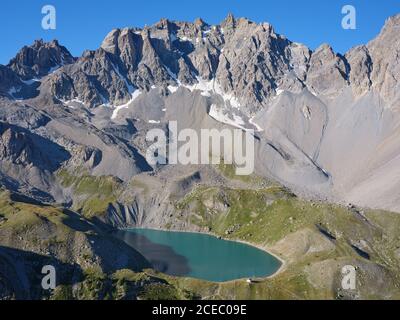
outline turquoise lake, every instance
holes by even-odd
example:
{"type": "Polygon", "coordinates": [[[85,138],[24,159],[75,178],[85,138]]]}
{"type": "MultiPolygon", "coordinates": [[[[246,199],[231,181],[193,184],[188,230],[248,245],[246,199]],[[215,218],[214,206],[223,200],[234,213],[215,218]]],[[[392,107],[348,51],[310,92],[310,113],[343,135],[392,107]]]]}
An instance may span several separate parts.
{"type": "Polygon", "coordinates": [[[116,236],[141,253],[152,265],[155,270],[174,276],[190,277],[205,280],[217,282],[223,282],[237,279],[259,277],[266,277],[275,273],[280,268],[281,263],[278,259],[264,251],[257,248],[242,243],[218,239],[218,238],[204,234],[153,230],[147,229],[130,229],[116,232],[116,236]]]}

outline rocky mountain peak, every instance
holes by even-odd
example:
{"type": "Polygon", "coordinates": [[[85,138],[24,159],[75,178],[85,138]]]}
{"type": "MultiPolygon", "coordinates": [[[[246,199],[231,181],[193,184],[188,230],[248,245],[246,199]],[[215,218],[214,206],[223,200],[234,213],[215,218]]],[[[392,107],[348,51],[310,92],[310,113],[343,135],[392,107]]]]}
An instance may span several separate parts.
{"type": "Polygon", "coordinates": [[[9,67],[24,80],[29,80],[35,78],[40,78],[60,67],[64,65],[74,63],[75,60],[67,49],[59,44],[57,40],[54,40],[50,42],[45,42],[41,39],[36,41],[30,46],[24,46],[8,64],[9,67]]]}
{"type": "Polygon", "coordinates": [[[203,29],[209,26],[208,25],[208,24],[204,22],[201,18],[197,18],[194,22],[194,25],[198,28],[203,29]]]}
{"type": "Polygon", "coordinates": [[[330,45],[326,44],[323,44],[312,53],[309,64],[309,69],[307,73],[307,83],[314,93],[333,97],[340,93],[343,88],[347,85],[348,71],[348,64],[344,57],[335,53],[330,45]]]}
{"type": "Polygon", "coordinates": [[[117,53],[116,51],[118,48],[118,39],[121,33],[121,30],[119,29],[112,29],[114,30],[110,31],[108,35],[106,36],[101,45],[101,49],[102,48],[107,51],[111,52],[115,54],[117,53]]]}
{"type": "MultiPolygon", "coordinates": [[[[360,95],[375,87],[376,91],[384,87],[383,95],[393,101],[397,94],[393,89],[395,77],[386,74],[396,72],[398,63],[397,50],[392,49],[399,43],[396,29],[399,25],[400,15],[389,18],[380,35],[367,45],[352,49],[345,56],[335,53],[330,45],[323,44],[313,52],[304,45],[292,42],[285,37],[276,33],[272,25],[268,23],[257,24],[246,18],[235,18],[231,13],[219,25],[211,26],[199,18],[192,22],[171,21],[165,18],[151,26],[146,26],[142,29],[134,28],[113,29],[104,39],[99,49],[85,52],[77,61],[56,40],[47,43],[42,40],[37,40],[30,46],[24,47],[10,63],[7,69],[2,69],[3,77],[11,78],[14,70],[17,85],[19,76],[24,81],[41,77],[66,64],[72,64],[71,68],[63,68],[62,75],[50,75],[51,79],[51,94],[68,99],[80,99],[87,107],[95,107],[103,104],[116,106],[128,102],[135,90],[148,91],[153,87],[166,88],[170,86],[190,86],[202,81],[216,81],[223,93],[234,96],[238,105],[251,113],[267,105],[269,100],[278,92],[285,90],[298,93],[307,86],[314,94],[334,97],[350,84],[355,94],[360,95]]],[[[1,89],[7,93],[9,87],[1,89]]]]}
{"type": "Polygon", "coordinates": [[[400,14],[399,14],[392,16],[388,18],[385,22],[385,24],[383,28],[385,30],[389,30],[393,28],[397,28],[400,27],[400,14]]]}
{"type": "Polygon", "coordinates": [[[230,27],[234,28],[236,24],[236,20],[233,14],[232,13],[228,13],[227,17],[224,20],[221,24],[222,27],[230,27]]]}
{"type": "Polygon", "coordinates": [[[379,35],[373,40],[369,42],[366,46],[370,63],[370,70],[371,88],[383,98],[388,105],[398,105],[400,98],[400,86],[397,80],[400,72],[400,57],[399,53],[400,39],[400,13],[386,20],[386,22],[379,35]]]}

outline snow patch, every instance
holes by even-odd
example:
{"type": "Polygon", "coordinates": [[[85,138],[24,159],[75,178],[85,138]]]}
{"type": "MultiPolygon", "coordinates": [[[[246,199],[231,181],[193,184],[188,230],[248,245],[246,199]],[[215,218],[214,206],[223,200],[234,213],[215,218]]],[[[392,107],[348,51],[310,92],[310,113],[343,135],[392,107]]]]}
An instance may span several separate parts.
{"type": "Polygon", "coordinates": [[[313,95],[317,97],[318,97],[317,93],[313,90],[313,88],[307,86],[308,91],[313,95]]]}
{"type": "Polygon", "coordinates": [[[229,115],[227,110],[225,108],[212,104],[210,108],[209,115],[215,120],[219,122],[233,126],[243,130],[245,131],[249,130],[244,127],[245,123],[241,117],[233,113],[229,115]]]}
{"type": "Polygon", "coordinates": [[[84,107],[85,107],[85,103],[77,98],[71,99],[73,100],[64,100],[56,96],[56,98],[66,106],[72,109],[76,109],[77,108],[73,105],[72,105],[73,103],[78,104],[79,104],[84,107]]]}
{"type": "Polygon", "coordinates": [[[18,88],[12,87],[8,90],[8,94],[14,99],[15,99],[14,94],[18,93],[21,89],[20,87],[18,88]]]}
{"type": "Polygon", "coordinates": [[[115,108],[111,117],[111,119],[115,119],[118,115],[118,113],[121,109],[128,108],[131,103],[140,96],[142,92],[139,90],[135,90],[132,94],[131,99],[125,104],[119,106],[115,106],[115,108]]]}
{"type": "Polygon", "coordinates": [[[182,36],[178,38],[183,41],[188,41],[192,42],[193,41],[186,36],[182,36]]]}
{"type": "Polygon", "coordinates": [[[26,80],[21,80],[24,84],[29,85],[31,85],[36,82],[40,82],[40,80],[36,78],[32,78],[34,79],[26,80]]]}
{"type": "Polygon", "coordinates": [[[254,122],[254,118],[256,117],[251,118],[249,119],[249,123],[254,126],[257,130],[259,132],[265,131],[264,130],[264,129],[260,127],[257,123],[254,122]]]}
{"type": "Polygon", "coordinates": [[[52,74],[60,68],[63,66],[61,65],[57,65],[49,69],[48,74],[52,74]]]}
{"type": "Polygon", "coordinates": [[[167,87],[168,89],[171,93],[175,93],[178,89],[180,87],[176,86],[172,86],[170,85],[167,87]]]}
{"type": "Polygon", "coordinates": [[[215,79],[209,80],[205,80],[200,77],[196,77],[197,81],[195,84],[191,85],[183,84],[178,80],[176,79],[176,75],[169,70],[169,68],[165,66],[167,71],[173,79],[177,82],[177,86],[173,86],[169,85],[168,89],[171,93],[175,93],[181,86],[186,88],[192,92],[196,90],[200,91],[202,96],[209,97],[213,94],[217,94],[217,95],[221,96],[224,101],[225,105],[229,102],[230,106],[239,110],[241,106],[238,99],[234,95],[233,93],[225,93],[222,88],[215,79]]]}
{"type": "Polygon", "coordinates": [[[118,66],[117,66],[112,63],[111,63],[114,70],[117,74],[120,79],[124,82],[127,88],[129,93],[132,94],[134,90],[134,87],[129,83],[128,79],[121,74],[119,69],[118,66]]]}
{"type": "Polygon", "coordinates": [[[165,68],[170,77],[174,79],[175,80],[177,80],[177,75],[171,71],[168,67],[164,65],[165,68]]]}
{"type": "Polygon", "coordinates": [[[230,103],[231,107],[239,109],[240,108],[240,104],[238,100],[233,94],[234,93],[225,93],[222,88],[217,82],[215,79],[209,80],[205,80],[199,77],[196,78],[198,82],[193,85],[182,85],[191,91],[197,90],[201,91],[201,95],[208,97],[211,96],[211,93],[217,94],[221,96],[226,104],[228,102],[230,103]]]}

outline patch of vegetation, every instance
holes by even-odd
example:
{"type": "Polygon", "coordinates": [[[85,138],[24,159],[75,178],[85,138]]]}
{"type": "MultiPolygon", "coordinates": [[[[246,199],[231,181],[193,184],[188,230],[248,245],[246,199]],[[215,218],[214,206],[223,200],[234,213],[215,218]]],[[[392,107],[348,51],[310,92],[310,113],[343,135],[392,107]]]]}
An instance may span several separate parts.
{"type": "Polygon", "coordinates": [[[151,277],[147,274],[143,272],[138,273],[128,269],[122,269],[117,271],[112,275],[112,279],[115,281],[127,281],[136,283],[137,282],[143,282],[150,281],[151,277]]]}
{"type": "Polygon", "coordinates": [[[58,177],[62,186],[66,188],[72,188],[74,197],[74,204],[73,209],[77,211],[81,211],[85,217],[90,218],[104,214],[110,204],[115,203],[122,192],[122,181],[117,178],[110,176],[105,176],[97,177],[85,174],[74,174],[65,169],[61,169],[57,174],[58,177]]]}
{"type": "Polygon", "coordinates": [[[73,292],[72,290],[72,286],[70,285],[61,285],[57,287],[56,288],[50,298],[52,300],[59,300],[63,301],[68,300],[74,300],[73,292]]]}
{"type": "Polygon", "coordinates": [[[238,180],[246,183],[253,184],[271,184],[267,180],[254,174],[250,175],[237,175],[236,172],[237,167],[233,164],[228,164],[224,163],[223,158],[220,163],[217,167],[218,169],[226,178],[234,180],[238,180]]]}
{"type": "Polygon", "coordinates": [[[80,283],[77,292],[77,298],[80,300],[91,300],[106,299],[107,294],[106,289],[107,289],[107,285],[106,281],[107,277],[101,270],[94,268],[90,268],[85,270],[84,271],[84,281],[80,283]]]}
{"type": "MultiPolygon", "coordinates": [[[[189,211],[194,214],[187,214],[182,216],[192,216],[191,222],[202,227],[207,227],[217,235],[226,236],[233,236],[259,243],[266,241],[265,232],[259,232],[267,227],[273,221],[277,226],[270,226],[277,230],[275,233],[277,239],[281,237],[280,233],[285,232],[281,227],[282,221],[290,217],[290,210],[293,202],[297,201],[295,196],[283,188],[273,187],[257,190],[245,190],[223,189],[200,187],[186,197],[176,205],[178,210],[189,211]],[[274,214],[278,219],[270,219],[274,214]]],[[[269,236],[273,236],[272,232],[269,236]]]]}
{"type": "MultiPolygon", "coordinates": [[[[13,233],[18,234],[29,233],[30,230],[36,226],[43,224],[47,225],[49,227],[53,226],[57,231],[51,239],[47,239],[41,240],[42,243],[55,244],[65,241],[66,235],[70,230],[64,223],[64,220],[69,218],[59,209],[51,206],[43,205],[33,204],[11,200],[10,192],[4,191],[0,193],[0,209],[5,220],[5,221],[1,226],[2,228],[12,230],[13,233]]],[[[38,240],[31,237],[30,241],[34,242],[38,240]]]]}
{"type": "Polygon", "coordinates": [[[180,296],[176,288],[170,285],[171,284],[154,283],[150,283],[150,284],[145,285],[140,294],[139,293],[139,298],[143,300],[179,300],[180,296]]]}

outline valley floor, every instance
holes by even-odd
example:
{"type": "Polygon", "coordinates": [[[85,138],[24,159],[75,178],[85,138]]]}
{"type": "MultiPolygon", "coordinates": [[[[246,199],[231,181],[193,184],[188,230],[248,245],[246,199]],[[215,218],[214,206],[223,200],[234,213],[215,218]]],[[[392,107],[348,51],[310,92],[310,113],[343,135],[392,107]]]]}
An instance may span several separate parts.
{"type": "MultiPolygon", "coordinates": [[[[107,203],[124,198],[123,191],[118,194],[117,180],[85,177],[78,181],[68,177],[69,183],[80,186],[80,193],[85,194],[72,210],[38,203],[18,194],[3,190],[0,195],[0,297],[22,299],[249,299],[400,299],[400,214],[300,199],[285,188],[254,178],[243,180],[230,174],[229,168],[219,168],[223,175],[236,182],[229,185],[210,185],[194,184],[185,194],[178,196],[170,194],[168,199],[170,208],[161,216],[137,216],[129,222],[124,215],[125,223],[134,226],[170,230],[203,232],[226,239],[244,242],[261,248],[275,255],[285,263],[274,276],[248,284],[245,279],[223,283],[213,283],[194,279],[169,276],[152,270],[142,255],[121,241],[111,236],[110,232],[121,218],[122,212],[106,210],[107,203]],[[44,264],[54,264],[59,268],[61,279],[55,291],[47,292],[40,288],[40,266],[44,264]],[[356,290],[342,290],[342,268],[347,265],[355,266],[356,272],[356,290]],[[101,204],[102,196],[106,200],[105,205],[101,204]],[[102,195],[95,202],[97,192],[102,195]],[[89,205],[93,200],[96,206],[89,205]]],[[[143,179],[140,184],[132,181],[131,186],[144,192],[152,189],[151,180],[143,179]]],[[[64,172],[64,183],[67,178],[64,172]]]]}

